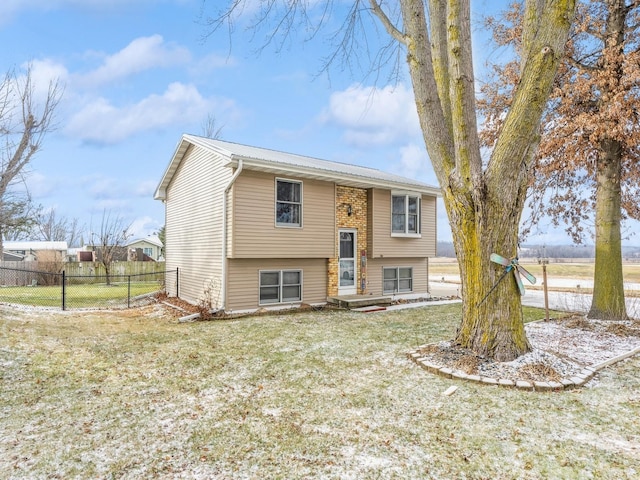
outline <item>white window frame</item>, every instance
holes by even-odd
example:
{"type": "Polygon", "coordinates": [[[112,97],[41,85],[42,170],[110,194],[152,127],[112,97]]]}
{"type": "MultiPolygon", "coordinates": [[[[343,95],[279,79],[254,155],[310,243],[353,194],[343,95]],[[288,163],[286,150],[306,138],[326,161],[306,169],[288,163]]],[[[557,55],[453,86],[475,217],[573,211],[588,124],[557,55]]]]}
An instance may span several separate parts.
{"type": "MultiPolygon", "coordinates": [[[[258,289],[259,305],[273,305],[293,303],[297,303],[302,302],[303,294],[303,273],[302,269],[268,269],[268,270],[259,270],[259,287],[258,289]],[[278,291],[278,297],[276,301],[262,301],[262,275],[265,273],[278,273],[278,283],[277,287],[278,291]],[[288,286],[297,286],[299,290],[299,298],[295,299],[283,299],[283,289],[288,286]],[[294,273],[294,272],[299,274],[299,283],[295,284],[283,284],[284,273],[294,273]]],[[[276,285],[266,285],[265,288],[269,287],[273,287],[276,285]]]]}
{"type": "Polygon", "coordinates": [[[422,214],[422,196],[420,193],[412,192],[391,191],[391,217],[390,228],[392,237],[398,237],[421,238],[421,230],[422,224],[421,220],[422,214]],[[393,209],[394,197],[404,197],[404,203],[404,226],[403,231],[394,231],[394,223],[393,219],[394,215],[393,209]],[[415,214],[416,220],[416,232],[409,232],[409,219],[410,215],[409,210],[409,199],[414,198],[417,204],[417,214],[415,214]]]}
{"type": "Polygon", "coordinates": [[[413,291],[414,278],[413,275],[413,267],[409,266],[400,266],[396,267],[382,267],[382,284],[383,294],[396,293],[412,293],[413,291]],[[389,290],[385,288],[385,283],[387,280],[385,277],[385,270],[395,270],[394,288],[393,290],[389,290]],[[400,282],[404,280],[405,281],[410,280],[410,289],[400,289],[400,282]],[[400,277],[400,271],[404,269],[410,270],[410,277],[400,277]]]}
{"type": "Polygon", "coordinates": [[[294,180],[280,177],[276,177],[274,187],[275,191],[274,192],[274,222],[276,227],[291,228],[302,228],[303,224],[303,182],[299,180],[294,180]],[[278,182],[284,182],[294,184],[298,184],[300,188],[300,202],[279,201],[278,197],[278,182]],[[296,223],[292,222],[278,222],[278,203],[284,203],[296,205],[299,205],[299,222],[296,223]]]}

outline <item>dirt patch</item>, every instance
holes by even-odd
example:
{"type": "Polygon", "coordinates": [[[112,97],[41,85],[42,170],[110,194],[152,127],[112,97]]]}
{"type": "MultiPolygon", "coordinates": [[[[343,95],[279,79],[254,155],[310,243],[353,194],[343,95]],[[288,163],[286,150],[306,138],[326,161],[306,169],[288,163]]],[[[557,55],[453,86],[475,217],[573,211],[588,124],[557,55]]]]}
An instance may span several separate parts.
{"type": "Polygon", "coordinates": [[[519,368],[518,371],[523,380],[532,381],[560,381],[562,377],[556,370],[549,366],[541,363],[532,363],[519,368]]]}

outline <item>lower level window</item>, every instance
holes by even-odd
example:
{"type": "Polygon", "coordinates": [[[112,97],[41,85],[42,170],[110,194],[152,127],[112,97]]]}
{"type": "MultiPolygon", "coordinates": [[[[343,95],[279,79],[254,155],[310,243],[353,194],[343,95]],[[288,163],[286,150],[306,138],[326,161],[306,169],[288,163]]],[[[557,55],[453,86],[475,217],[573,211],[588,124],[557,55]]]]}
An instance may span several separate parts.
{"type": "Polygon", "coordinates": [[[395,267],[393,268],[383,268],[383,293],[409,292],[413,291],[413,282],[412,267],[395,267]]]}
{"type": "Polygon", "coordinates": [[[272,271],[260,271],[260,298],[259,302],[261,305],[301,301],[301,294],[302,270],[276,270],[272,271]]]}

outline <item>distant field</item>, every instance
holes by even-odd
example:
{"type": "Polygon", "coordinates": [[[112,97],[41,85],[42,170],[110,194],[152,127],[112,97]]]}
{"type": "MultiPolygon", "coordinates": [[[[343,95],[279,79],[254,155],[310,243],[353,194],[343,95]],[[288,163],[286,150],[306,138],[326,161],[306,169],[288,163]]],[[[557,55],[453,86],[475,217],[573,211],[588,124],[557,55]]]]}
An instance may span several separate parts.
{"type": "MultiPolygon", "coordinates": [[[[548,277],[565,278],[588,279],[593,278],[594,272],[594,263],[551,263],[547,265],[547,273],[548,277]]],[[[429,263],[429,273],[430,277],[437,277],[439,275],[455,275],[459,273],[457,262],[453,259],[446,261],[434,261],[429,263]]],[[[623,264],[624,281],[634,283],[640,283],[640,264],[623,264]]],[[[526,269],[536,276],[542,277],[542,266],[536,263],[529,263],[524,261],[522,262],[526,269]]]]}

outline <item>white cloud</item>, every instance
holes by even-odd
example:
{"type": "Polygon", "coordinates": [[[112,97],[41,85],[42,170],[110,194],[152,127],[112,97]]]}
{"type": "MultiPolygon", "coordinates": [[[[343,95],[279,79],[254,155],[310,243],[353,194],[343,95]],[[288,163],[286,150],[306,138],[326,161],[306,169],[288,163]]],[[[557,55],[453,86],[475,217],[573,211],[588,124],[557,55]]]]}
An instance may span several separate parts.
{"type": "Polygon", "coordinates": [[[34,198],[42,198],[51,196],[59,192],[60,182],[56,179],[48,177],[37,171],[33,171],[27,176],[26,181],[29,191],[34,198]]]}
{"type": "Polygon", "coordinates": [[[381,89],[373,87],[354,85],[343,91],[332,94],[330,100],[329,105],[323,114],[321,120],[325,123],[334,124],[346,130],[344,137],[349,144],[360,147],[366,147],[386,145],[415,138],[420,132],[413,92],[401,84],[397,86],[387,86],[381,89]]]}
{"type": "Polygon", "coordinates": [[[127,77],[151,69],[186,64],[191,61],[191,54],[186,48],[164,42],[162,35],[154,35],[147,37],[141,37],[134,40],[117,53],[107,56],[100,67],[89,73],[78,78],[79,83],[93,86],[108,83],[114,80],[127,77]]]}
{"type": "Polygon", "coordinates": [[[155,192],[158,184],[158,180],[146,180],[139,183],[135,186],[134,191],[135,195],[141,197],[146,197],[151,198],[155,192]]]}
{"type": "Polygon", "coordinates": [[[232,101],[223,99],[203,98],[195,86],[175,82],[169,85],[165,92],[161,95],[153,94],[137,103],[119,107],[104,98],[99,98],[86,105],[71,118],[66,129],[66,133],[86,141],[108,144],[116,143],[144,131],[156,130],[174,124],[197,122],[206,117],[211,111],[222,112],[233,110],[234,106],[232,101]]]}
{"type": "Polygon", "coordinates": [[[138,217],[133,220],[128,230],[128,233],[132,234],[133,238],[139,238],[148,236],[158,232],[162,225],[159,222],[148,216],[141,216],[143,217],[138,217]]]}

